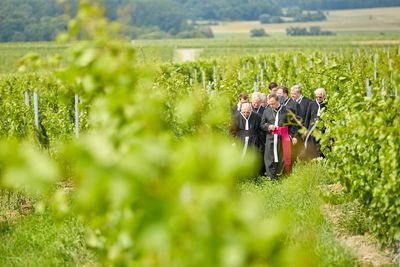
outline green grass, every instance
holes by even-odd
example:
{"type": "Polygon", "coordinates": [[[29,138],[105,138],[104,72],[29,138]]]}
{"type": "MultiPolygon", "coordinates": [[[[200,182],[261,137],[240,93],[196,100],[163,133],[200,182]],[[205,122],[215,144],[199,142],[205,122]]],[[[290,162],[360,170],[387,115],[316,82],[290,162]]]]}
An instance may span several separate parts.
{"type": "Polygon", "coordinates": [[[84,239],[84,229],[81,223],[75,218],[69,218],[62,221],[57,221],[51,213],[47,212],[43,214],[37,214],[33,213],[24,217],[14,218],[16,220],[0,221],[0,266],[62,266],[94,266],[96,261],[92,253],[86,247],[84,239]]]}
{"type": "Polygon", "coordinates": [[[304,251],[311,249],[316,266],[357,266],[359,265],[352,253],[338,243],[335,239],[331,223],[322,214],[321,207],[324,202],[320,196],[319,187],[326,179],[327,174],[323,171],[323,167],[318,164],[310,164],[308,165],[298,165],[291,176],[279,182],[264,181],[260,183],[251,182],[247,182],[241,185],[241,191],[246,195],[258,197],[264,207],[264,212],[265,218],[273,217],[283,212],[288,213],[291,220],[290,228],[288,229],[290,238],[285,242],[304,248],[304,251]]]}
{"type": "Polygon", "coordinates": [[[61,45],[55,42],[39,42],[33,43],[28,42],[24,43],[0,43],[0,73],[12,73],[18,70],[18,60],[20,59],[28,53],[36,53],[42,56],[48,56],[56,54],[61,54],[65,51],[66,45],[61,45]]]}
{"type": "MultiPolygon", "coordinates": [[[[200,59],[210,59],[218,57],[226,57],[263,54],[267,53],[290,50],[299,51],[320,49],[331,51],[360,46],[353,42],[372,40],[398,40],[398,33],[394,32],[369,32],[363,33],[357,32],[339,33],[334,36],[307,36],[289,37],[284,34],[277,33],[265,38],[251,38],[246,34],[218,34],[214,39],[179,39],[157,40],[136,40],[131,44],[137,48],[137,57],[138,63],[143,64],[156,65],[173,61],[174,48],[200,48],[204,50],[200,55],[200,59]]],[[[11,73],[17,71],[18,67],[17,63],[20,58],[30,52],[36,53],[43,56],[47,56],[57,54],[63,54],[68,45],[64,45],[54,42],[39,42],[37,43],[0,43],[0,73],[11,73]]]]}

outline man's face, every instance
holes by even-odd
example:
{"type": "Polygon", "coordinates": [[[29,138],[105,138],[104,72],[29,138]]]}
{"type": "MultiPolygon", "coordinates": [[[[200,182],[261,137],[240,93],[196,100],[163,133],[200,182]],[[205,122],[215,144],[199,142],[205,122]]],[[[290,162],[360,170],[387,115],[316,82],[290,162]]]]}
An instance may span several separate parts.
{"type": "Polygon", "coordinates": [[[257,98],[258,99],[252,99],[252,105],[254,108],[258,108],[260,106],[261,102],[261,100],[257,98]]]}
{"type": "Polygon", "coordinates": [[[283,89],[278,89],[276,93],[278,96],[284,96],[283,89]]]}
{"type": "Polygon", "coordinates": [[[268,101],[267,97],[263,97],[262,102],[261,103],[264,107],[268,105],[268,101]]]}
{"type": "Polygon", "coordinates": [[[270,98],[268,101],[269,105],[273,108],[275,109],[279,107],[279,102],[274,98],[270,98]]]}
{"type": "Polygon", "coordinates": [[[299,99],[300,95],[300,91],[297,89],[292,89],[291,92],[291,97],[295,100],[299,99]]]}
{"type": "Polygon", "coordinates": [[[323,92],[319,91],[317,91],[316,95],[315,93],[316,99],[319,103],[320,103],[324,101],[324,97],[323,92]]]}
{"type": "Polygon", "coordinates": [[[250,107],[246,106],[247,107],[243,107],[241,111],[241,112],[245,118],[248,118],[250,114],[251,110],[250,107]]]}

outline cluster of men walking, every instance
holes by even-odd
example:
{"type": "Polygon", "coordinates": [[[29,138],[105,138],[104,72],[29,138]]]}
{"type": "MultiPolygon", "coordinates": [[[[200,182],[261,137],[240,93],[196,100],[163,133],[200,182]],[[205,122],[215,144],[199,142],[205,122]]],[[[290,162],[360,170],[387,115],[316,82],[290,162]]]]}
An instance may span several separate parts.
{"type": "Polygon", "coordinates": [[[270,94],[268,95],[258,92],[253,93],[249,104],[248,95],[243,91],[239,96],[239,101],[232,111],[232,123],[230,131],[232,136],[238,139],[243,147],[241,156],[245,158],[249,150],[255,150],[260,156],[261,166],[260,175],[265,175],[274,180],[278,179],[281,175],[290,173],[292,163],[299,158],[302,159],[309,159],[317,157],[323,157],[320,147],[319,142],[314,138],[313,133],[318,121],[320,120],[321,113],[326,107],[325,97],[326,93],[324,88],[319,88],[315,90],[315,100],[312,100],[302,95],[302,89],[300,85],[296,85],[292,87],[289,95],[289,90],[284,86],[272,82],[269,86],[270,94]]]}

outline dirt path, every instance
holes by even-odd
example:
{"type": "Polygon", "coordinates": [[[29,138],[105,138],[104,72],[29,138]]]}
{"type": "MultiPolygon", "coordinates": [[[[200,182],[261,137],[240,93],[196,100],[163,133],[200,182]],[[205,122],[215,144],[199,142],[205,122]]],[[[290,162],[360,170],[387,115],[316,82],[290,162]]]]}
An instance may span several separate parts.
{"type": "MultiPolygon", "coordinates": [[[[367,233],[363,235],[351,235],[339,225],[339,220],[343,215],[338,206],[328,204],[324,204],[322,209],[327,218],[331,221],[336,238],[342,245],[349,248],[357,258],[361,265],[366,267],[395,266],[400,266],[400,261],[399,254],[389,249],[380,249],[380,246],[377,240],[367,233]]],[[[332,185],[328,190],[330,191],[335,190],[341,190],[341,185],[332,185]]]]}
{"type": "Polygon", "coordinates": [[[202,49],[175,49],[174,52],[173,62],[188,62],[195,61],[199,56],[202,51],[202,49]]]}

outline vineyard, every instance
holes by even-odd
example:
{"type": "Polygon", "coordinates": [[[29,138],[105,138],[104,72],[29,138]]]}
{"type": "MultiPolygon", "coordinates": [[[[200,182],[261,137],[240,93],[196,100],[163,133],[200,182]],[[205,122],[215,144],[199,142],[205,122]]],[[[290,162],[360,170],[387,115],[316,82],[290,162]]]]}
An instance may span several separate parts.
{"type": "MultiPolygon", "coordinates": [[[[358,266],[354,256],[336,242],[320,209],[323,201],[357,203],[367,228],[382,244],[397,250],[400,239],[400,182],[399,178],[400,114],[400,47],[345,47],[331,51],[327,50],[282,52],[162,65],[157,69],[134,64],[141,53],[129,43],[118,39],[112,33],[114,28],[96,15],[96,11],[86,7],[75,22],[93,40],[68,47],[64,59],[25,57],[22,72],[0,76],[0,136],[0,234],[9,240],[17,238],[9,229],[29,229],[14,222],[23,219],[30,228],[39,223],[38,218],[45,218],[44,228],[55,222],[62,231],[54,230],[47,234],[61,236],[48,252],[51,262],[37,261],[34,266],[53,265],[97,265],[93,262],[115,266],[358,266]],[[328,109],[321,117],[325,133],[318,132],[326,159],[308,163],[297,163],[291,176],[275,183],[261,177],[249,178],[248,173],[255,165],[256,157],[243,161],[228,132],[231,108],[240,92],[266,92],[270,81],[288,85],[301,84],[305,95],[312,97],[315,88],[324,87],[327,91],[328,109]],[[321,187],[339,182],[343,188],[339,195],[325,192],[321,187]]],[[[23,257],[16,257],[18,248],[8,250],[1,246],[0,264],[5,266],[23,264],[23,257]]],[[[44,237],[36,235],[37,246],[44,237]]],[[[27,250],[32,256],[34,243],[27,250]]]]}

